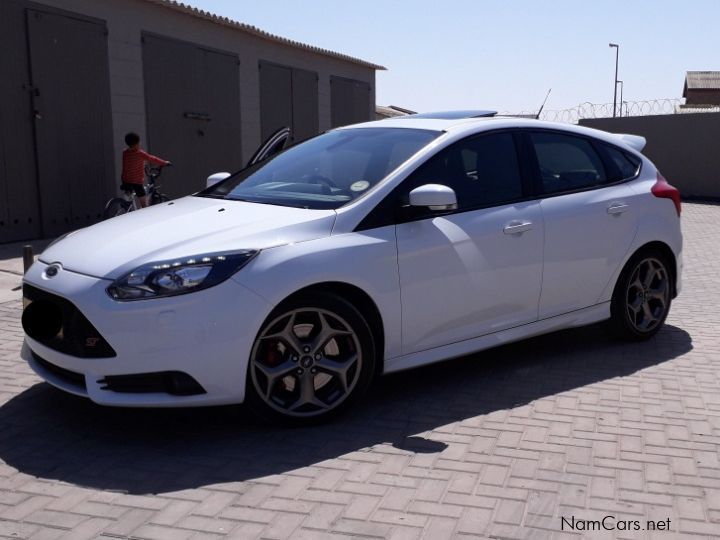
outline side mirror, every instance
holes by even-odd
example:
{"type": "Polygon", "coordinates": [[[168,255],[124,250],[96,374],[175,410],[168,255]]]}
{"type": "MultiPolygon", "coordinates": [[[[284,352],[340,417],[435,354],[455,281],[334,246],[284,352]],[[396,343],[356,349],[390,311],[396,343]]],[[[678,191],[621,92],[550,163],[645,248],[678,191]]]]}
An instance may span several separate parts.
{"type": "Polygon", "coordinates": [[[228,172],[219,172],[211,175],[207,178],[206,185],[208,188],[222,181],[232,175],[228,172]]]}
{"type": "Polygon", "coordinates": [[[457,199],[454,190],[446,186],[438,184],[428,184],[417,187],[409,193],[409,203],[411,207],[426,207],[431,210],[438,211],[452,210],[457,209],[457,199]]]}

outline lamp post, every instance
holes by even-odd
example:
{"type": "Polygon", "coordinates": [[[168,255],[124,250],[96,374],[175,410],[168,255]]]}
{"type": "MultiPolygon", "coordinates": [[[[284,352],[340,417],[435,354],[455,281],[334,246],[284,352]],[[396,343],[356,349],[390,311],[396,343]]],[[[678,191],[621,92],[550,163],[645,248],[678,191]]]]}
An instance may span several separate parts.
{"type": "Polygon", "coordinates": [[[616,50],[615,76],[614,90],[613,111],[613,117],[616,117],[617,91],[617,87],[618,79],[617,80],[618,72],[619,44],[609,43],[609,47],[617,49],[616,50]]]}
{"type": "Polygon", "coordinates": [[[617,79],[616,84],[620,84],[620,112],[619,116],[622,117],[623,115],[623,94],[624,84],[622,80],[618,80],[617,79]]]}

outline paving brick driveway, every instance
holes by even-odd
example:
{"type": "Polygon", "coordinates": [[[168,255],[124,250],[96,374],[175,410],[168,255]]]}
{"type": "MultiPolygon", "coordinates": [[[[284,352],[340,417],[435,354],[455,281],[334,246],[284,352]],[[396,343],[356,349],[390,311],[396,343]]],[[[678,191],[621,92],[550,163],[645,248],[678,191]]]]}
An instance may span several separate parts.
{"type": "Polygon", "coordinates": [[[101,408],[43,385],[18,357],[21,339],[19,302],[0,303],[0,536],[15,538],[222,538],[345,538],[354,537],[425,538],[577,538],[580,533],[561,532],[561,517],[589,520],[615,516],[608,524],[625,520],[670,520],[670,532],[615,531],[584,533],[588,538],[720,538],[720,264],[720,205],[684,204],[683,225],[686,236],[684,289],[660,335],[647,344],[622,344],[610,340],[598,326],[562,332],[455,361],[383,379],[365,404],[335,424],[303,430],[277,429],[256,424],[237,408],[186,410],[126,410],[101,408]]]}

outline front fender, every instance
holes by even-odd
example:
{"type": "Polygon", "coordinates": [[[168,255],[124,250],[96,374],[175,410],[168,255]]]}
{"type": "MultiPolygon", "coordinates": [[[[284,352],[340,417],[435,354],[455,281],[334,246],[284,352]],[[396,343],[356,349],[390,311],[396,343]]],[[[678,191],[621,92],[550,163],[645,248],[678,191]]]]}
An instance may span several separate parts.
{"type": "Polygon", "coordinates": [[[327,282],[338,282],[352,285],[362,290],[372,299],[381,315],[385,339],[385,359],[401,355],[401,309],[395,226],[391,225],[367,231],[346,233],[309,241],[286,245],[264,250],[246,267],[232,278],[262,297],[275,306],[300,289],[327,282]]]}

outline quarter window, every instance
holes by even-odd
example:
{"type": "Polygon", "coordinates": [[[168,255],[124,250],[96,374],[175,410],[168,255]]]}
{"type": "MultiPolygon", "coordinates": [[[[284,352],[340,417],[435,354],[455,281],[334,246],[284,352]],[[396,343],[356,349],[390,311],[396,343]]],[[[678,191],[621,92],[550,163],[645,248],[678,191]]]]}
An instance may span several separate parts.
{"type": "Polygon", "coordinates": [[[514,141],[511,133],[495,133],[463,140],[441,151],[426,162],[414,173],[407,183],[406,193],[418,186],[430,183],[446,185],[456,192],[459,209],[496,205],[514,200],[522,197],[522,183],[514,141]]]}
{"type": "Polygon", "coordinates": [[[636,157],[611,146],[603,145],[603,149],[612,162],[616,169],[611,176],[610,181],[616,181],[626,180],[636,176],[639,170],[640,162],[636,157]]]}
{"type": "Polygon", "coordinates": [[[607,179],[600,157],[587,139],[564,134],[535,132],[530,134],[537,158],[541,176],[543,193],[549,194],[586,188],[605,183],[607,179]]]}

